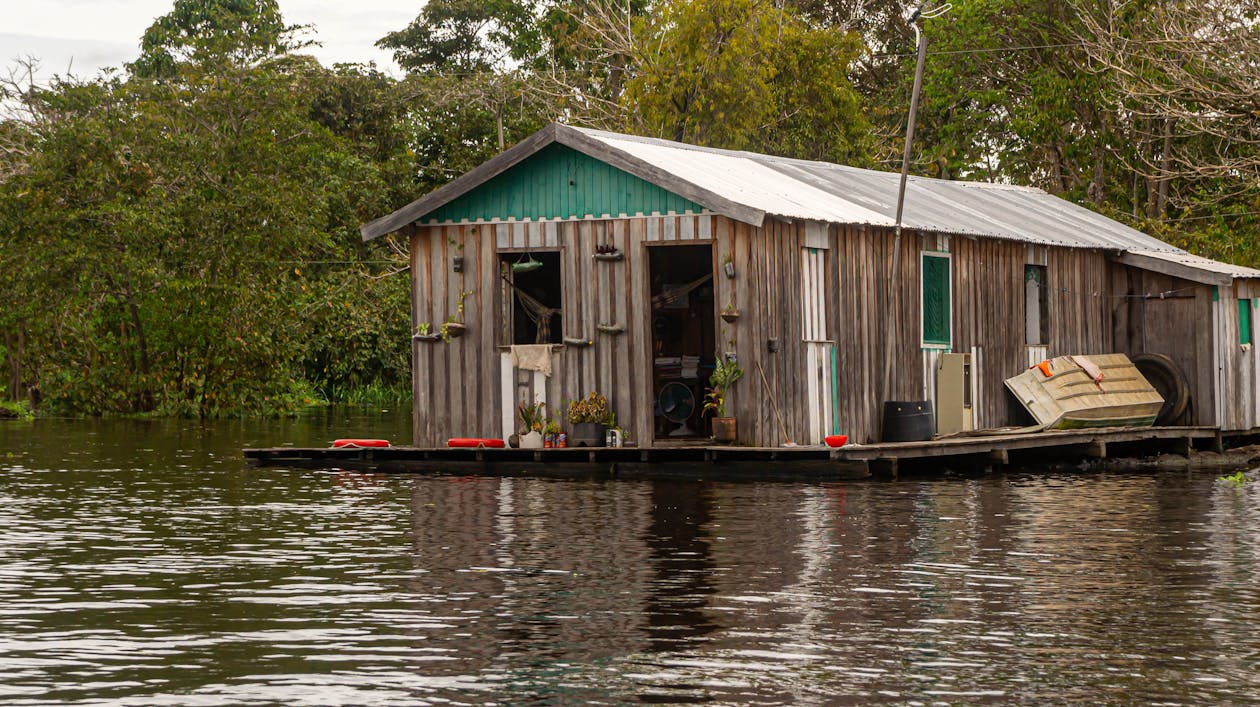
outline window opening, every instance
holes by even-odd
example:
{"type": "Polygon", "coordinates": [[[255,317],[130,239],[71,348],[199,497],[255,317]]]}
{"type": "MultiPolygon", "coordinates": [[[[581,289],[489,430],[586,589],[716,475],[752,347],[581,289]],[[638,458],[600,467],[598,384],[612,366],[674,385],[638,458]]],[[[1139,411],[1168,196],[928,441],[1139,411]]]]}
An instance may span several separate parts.
{"type": "Polygon", "coordinates": [[[1025,303],[1025,322],[1026,344],[1031,346],[1042,345],[1048,343],[1048,328],[1047,305],[1048,300],[1047,277],[1047,268],[1043,265],[1027,264],[1024,269],[1025,303]]]}
{"type": "Polygon", "coordinates": [[[1250,299],[1238,299],[1239,325],[1239,344],[1250,344],[1254,343],[1253,339],[1252,316],[1252,303],[1250,299]]]}
{"type": "Polygon", "coordinates": [[[509,344],[560,344],[563,336],[561,315],[563,304],[560,253],[556,251],[533,252],[523,255],[511,253],[500,254],[500,270],[504,283],[505,310],[510,309],[510,328],[504,338],[509,344]]]}
{"type": "Polygon", "coordinates": [[[931,253],[923,252],[921,256],[921,272],[922,290],[921,294],[922,324],[922,344],[931,347],[949,347],[951,343],[950,258],[949,253],[931,253]]]}
{"type": "Polygon", "coordinates": [[[815,248],[802,248],[802,287],[803,323],[802,336],[804,341],[827,341],[827,319],[826,264],[825,258],[827,251],[815,248]]]}

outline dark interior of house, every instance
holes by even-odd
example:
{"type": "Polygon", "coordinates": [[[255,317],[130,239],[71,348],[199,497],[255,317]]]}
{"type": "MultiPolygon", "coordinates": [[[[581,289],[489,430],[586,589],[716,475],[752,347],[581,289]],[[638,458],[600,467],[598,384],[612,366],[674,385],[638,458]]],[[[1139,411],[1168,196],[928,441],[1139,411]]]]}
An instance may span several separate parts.
{"type": "Polygon", "coordinates": [[[708,436],[708,420],[702,413],[705,390],[713,367],[715,351],[714,292],[712,251],[710,245],[649,247],[652,306],[651,320],[653,356],[654,434],[660,439],[684,439],[708,436]]]}
{"type": "Polygon", "coordinates": [[[503,272],[512,286],[509,290],[512,294],[512,344],[561,343],[563,334],[561,313],[562,305],[560,253],[556,251],[534,252],[524,253],[506,253],[499,255],[503,272]]]}

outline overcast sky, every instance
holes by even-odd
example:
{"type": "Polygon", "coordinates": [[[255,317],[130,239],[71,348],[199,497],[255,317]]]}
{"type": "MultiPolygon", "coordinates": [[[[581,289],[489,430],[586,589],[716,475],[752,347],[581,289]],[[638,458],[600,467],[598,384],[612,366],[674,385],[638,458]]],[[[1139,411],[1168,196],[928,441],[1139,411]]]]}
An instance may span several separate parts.
{"type": "MultiPolygon", "coordinates": [[[[172,9],[175,0],[0,0],[0,57],[7,71],[19,59],[34,57],[40,61],[42,78],[69,72],[88,79],[107,66],[118,66],[137,57],[141,35],[154,20],[172,9]]],[[[308,50],[327,66],[335,62],[375,62],[379,68],[395,75],[401,73],[388,54],[374,47],[375,42],[387,33],[404,28],[420,12],[424,0],[278,0],[286,23],[314,25],[313,39],[323,44],[308,50]]]]}

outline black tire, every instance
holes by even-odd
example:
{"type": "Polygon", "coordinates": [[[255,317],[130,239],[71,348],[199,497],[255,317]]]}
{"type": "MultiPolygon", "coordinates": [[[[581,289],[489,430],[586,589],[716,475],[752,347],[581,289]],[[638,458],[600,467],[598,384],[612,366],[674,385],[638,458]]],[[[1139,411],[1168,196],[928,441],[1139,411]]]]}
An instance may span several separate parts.
{"type": "Polygon", "coordinates": [[[1155,420],[1155,425],[1162,426],[1173,424],[1179,420],[1187,410],[1190,400],[1188,384],[1184,375],[1173,361],[1166,355],[1154,353],[1145,353],[1132,356],[1132,361],[1136,367],[1164,399],[1164,403],[1155,420]]]}

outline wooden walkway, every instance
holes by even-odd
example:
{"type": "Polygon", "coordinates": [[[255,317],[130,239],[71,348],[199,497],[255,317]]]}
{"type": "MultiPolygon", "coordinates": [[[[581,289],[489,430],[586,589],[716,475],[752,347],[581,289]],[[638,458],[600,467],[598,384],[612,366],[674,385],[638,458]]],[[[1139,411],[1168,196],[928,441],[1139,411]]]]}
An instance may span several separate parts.
{"type": "Polygon", "coordinates": [[[920,442],[887,443],[830,448],[819,446],[766,447],[718,446],[683,446],[561,449],[423,448],[400,446],[384,448],[268,448],[243,450],[245,457],[252,465],[404,472],[575,477],[617,477],[704,476],[772,479],[825,478],[862,478],[873,475],[895,476],[903,470],[996,467],[1041,461],[1150,456],[1159,452],[1188,455],[1193,448],[1221,450],[1221,433],[1214,427],[1160,427],[1156,428],[1121,428],[964,436],[920,442]]]}

